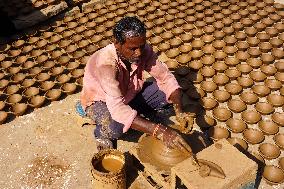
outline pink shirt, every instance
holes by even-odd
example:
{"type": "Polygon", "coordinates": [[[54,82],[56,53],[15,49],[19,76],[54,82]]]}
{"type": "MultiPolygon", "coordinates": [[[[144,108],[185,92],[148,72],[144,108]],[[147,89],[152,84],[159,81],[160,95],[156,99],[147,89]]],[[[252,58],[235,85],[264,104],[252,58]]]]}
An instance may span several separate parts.
{"type": "Polygon", "coordinates": [[[130,74],[125,65],[117,55],[114,44],[110,44],[95,53],[89,58],[86,66],[83,81],[83,88],[81,94],[81,102],[83,107],[85,108],[90,105],[95,101],[101,101],[106,102],[107,107],[113,119],[118,122],[124,124],[123,132],[126,132],[130,127],[137,114],[137,111],[131,108],[128,104],[142,88],[144,81],[142,75],[143,70],[148,72],[156,79],[158,87],[166,94],[167,100],[173,91],[180,87],[173,74],[170,72],[165,64],[157,60],[157,56],[149,45],[146,45],[143,54],[143,56],[139,62],[131,65],[132,70],[130,74]]]}

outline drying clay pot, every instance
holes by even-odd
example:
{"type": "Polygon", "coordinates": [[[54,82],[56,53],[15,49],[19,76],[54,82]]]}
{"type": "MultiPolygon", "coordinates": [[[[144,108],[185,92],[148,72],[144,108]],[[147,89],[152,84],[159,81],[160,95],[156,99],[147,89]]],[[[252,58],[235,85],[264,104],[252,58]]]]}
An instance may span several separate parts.
{"type": "Polygon", "coordinates": [[[8,69],[11,65],[12,67],[13,62],[11,61],[2,61],[1,64],[1,68],[8,69]]]}
{"type": "Polygon", "coordinates": [[[46,52],[50,52],[54,51],[57,47],[57,45],[56,44],[52,44],[47,46],[46,46],[45,50],[46,52]]]}
{"type": "Polygon", "coordinates": [[[23,93],[27,98],[30,98],[31,97],[39,94],[39,89],[36,87],[30,87],[26,89],[25,89],[23,93]]]}
{"type": "Polygon", "coordinates": [[[185,53],[187,53],[192,50],[192,46],[190,45],[184,45],[186,44],[182,45],[178,48],[180,52],[185,53]]]}
{"type": "Polygon", "coordinates": [[[252,88],[253,92],[259,96],[262,97],[267,96],[271,91],[267,86],[263,85],[254,85],[252,88]]]}
{"type": "Polygon", "coordinates": [[[215,49],[212,44],[208,44],[203,47],[202,48],[203,53],[204,51],[204,54],[206,54],[210,55],[215,52],[215,49]]]}
{"type": "Polygon", "coordinates": [[[225,85],[225,87],[226,91],[230,93],[231,95],[235,95],[239,94],[242,90],[242,86],[236,83],[229,83],[225,85]]]}
{"type": "Polygon", "coordinates": [[[71,79],[70,76],[69,76],[66,74],[62,74],[60,75],[56,78],[56,81],[61,84],[63,84],[67,82],[71,79]]]}
{"type": "Polygon", "coordinates": [[[245,92],[243,93],[242,93],[240,97],[242,101],[243,101],[247,104],[253,104],[257,102],[258,100],[257,94],[256,96],[254,93],[250,92],[245,92]]]}
{"type": "Polygon", "coordinates": [[[243,111],[241,114],[242,118],[245,122],[250,124],[254,124],[260,121],[261,120],[261,116],[257,111],[251,110],[245,110],[247,111],[243,111]]]}
{"type": "Polygon", "coordinates": [[[230,93],[226,92],[228,91],[220,90],[215,90],[213,93],[214,98],[219,102],[225,102],[231,97],[230,93]]]}
{"type": "Polygon", "coordinates": [[[236,133],[240,133],[244,131],[247,127],[247,125],[243,120],[234,118],[231,118],[226,121],[226,125],[229,127],[232,132],[236,133]]]}
{"type": "Polygon", "coordinates": [[[48,80],[50,77],[51,76],[47,73],[39,73],[36,77],[36,79],[40,82],[42,82],[48,80]]]}
{"type": "Polygon", "coordinates": [[[250,54],[248,52],[244,51],[237,51],[239,52],[235,53],[235,55],[239,60],[244,62],[248,59],[250,58],[250,54]]]}
{"type": "Polygon", "coordinates": [[[40,88],[42,91],[47,91],[53,88],[55,84],[53,81],[45,81],[41,83],[40,88]]]}
{"type": "Polygon", "coordinates": [[[57,61],[60,65],[64,65],[68,63],[70,61],[70,57],[66,55],[64,56],[60,56],[57,60],[57,61]]]}
{"type": "Polygon", "coordinates": [[[218,107],[213,110],[213,114],[214,118],[215,118],[220,121],[225,121],[232,117],[232,113],[226,108],[220,107],[218,107]]]}
{"type": "Polygon", "coordinates": [[[27,74],[21,73],[16,73],[18,74],[13,74],[15,75],[11,77],[12,82],[15,83],[19,83],[25,79],[26,75],[27,74]]]}
{"type": "Polygon", "coordinates": [[[63,92],[69,95],[74,93],[76,89],[77,85],[76,87],[76,84],[72,83],[65,83],[61,88],[63,92]]]}
{"type": "Polygon", "coordinates": [[[222,40],[215,40],[213,43],[213,47],[219,50],[224,48],[222,47],[225,47],[226,43],[222,40]]]}
{"type": "Polygon", "coordinates": [[[236,45],[238,49],[239,50],[244,51],[248,49],[249,48],[249,44],[247,42],[243,41],[238,41],[236,45]]]}
{"type": "Polygon", "coordinates": [[[42,63],[48,60],[48,56],[46,55],[40,55],[37,59],[36,57],[36,62],[41,63],[42,63]]]}
{"type": "Polygon", "coordinates": [[[282,183],[283,183],[284,179],[284,171],[277,167],[272,165],[266,165],[263,172],[263,177],[266,181],[269,184],[276,185],[282,183]]]}
{"type": "Polygon", "coordinates": [[[20,70],[21,72],[21,68],[19,67],[9,67],[8,72],[11,74],[17,74],[20,70]]]}
{"type": "Polygon", "coordinates": [[[251,77],[254,81],[259,82],[263,81],[267,78],[266,74],[262,73],[264,72],[258,71],[253,71],[249,73],[250,79],[251,77]]]}
{"type": "Polygon", "coordinates": [[[256,144],[261,143],[264,139],[265,138],[262,132],[256,129],[254,129],[248,128],[250,129],[246,129],[243,133],[244,138],[248,143],[252,144],[256,144]]]}
{"type": "Polygon", "coordinates": [[[175,48],[179,47],[182,43],[182,40],[178,38],[172,38],[174,39],[170,39],[170,42],[169,40],[171,47],[175,48]]]}
{"type": "Polygon", "coordinates": [[[178,64],[179,63],[175,60],[170,59],[172,60],[167,60],[165,63],[170,70],[175,70],[173,69],[177,68],[178,64]]]}
{"type": "Polygon", "coordinates": [[[60,66],[61,67],[53,67],[49,73],[51,74],[49,75],[56,76],[60,74],[64,71],[64,68],[60,66]]]}
{"type": "Polygon", "coordinates": [[[267,33],[263,32],[261,32],[256,35],[258,39],[262,42],[269,41],[270,37],[267,33]]]}
{"type": "Polygon", "coordinates": [[[23,103],[17,103],[12,106],[12,111],[15,116],[19,116],[23,115],[26,111],[28,107],[27,104],[23,103]]]}
{"type": "Polygon", "coordinates": [[[255,47],[251,47],[248,49],[248,53],[251,57],[255,58],[260,56],[261,55],[261,51],[257,48],[255,47]]]}
{"type": "MultiPolygon", "coordinates": [[[[17,57],[21,52],[21,50],[10,50],[9,53],[10,56],[13,57],[17,57]]],[[[2,61],[6,58],[5,57],[3,54],[1,60],[2,58],[1,62],[2,61]]]]}
{"type": "Polygon", "coordinates": [[[228,138],[230,134],[230,132],[225,128],[217,126],[213,127],[210,127],[208,131],[208,133],[209,137],[216,141],[221,139],[228,138]]]}
{"type": "Polygon", "coordinates": [[[204,53],[200,50],[192,50],[189,54],[192,58],[192,59],[196,60],[201,58],[203,54],[204,53]]]}
{"type": "Polygon", "coordinates": [[[238,58],[234,57],[229,57],[225,59],[225,63],[229,66],[234,66],[238,64],[240,63],[238,62],[240,62],[238,58]]]}
{"type": "Polygon", "coordinates": [[[23,88],[27,88],[33,86],[35,84],[35,80],[33,79],[26,79],[22,82],[21,86],[22,84],[23,88]]]}
{"type": "Polygon", "coordinates": [[[239,113],[245,110],[246,110],[247,106],[246,105],[243,101],[235,99],[233,99],[229,101],[228,104],[227,104],[230,110],[236,113],[239,113]]]}
{"type": "Polygon", "coordinates": [[[28,40],[29,45],[30,44],[33,44],[37,42],[39,39],[39,37],[30,37],[28,40]]]}
{"type": "Polygon", "coordinates": [[[274,159],[278,157],[279,157],[280,153],[281,153],[279,148],[276,145],[268,143],[263,143],[259,145],[259,151],[260,155],[264,157],[266,159],[271,160],[269,159],[274,159]]]}
{"type": "Polygon", "coordinates": [[[5,89],[4,93],[8,95],[11,95],[17,93],[20,89],[21,88],[17,85],[10,85],[5,89]]]}
{"type": "Polygon", "coordinates": [[[236,32],[235,36],[237,40],[242,41],[244,41],[247,37],[247,36],[244,32],[240,31],[238,32],[236,32]]]}
{"type": "MultiPolygon", "coordinates": [[[[278,134],[276,134],[273,139],[274,139],[275,143],[279,148],[284,149],[284,134],[280,133],[278,134]]],[[[284,169],[284,166],[283,167],[284,169]]]]}
{"type": "MultiPolygon", "coordinates": [[[[212,66],[214,70],[216,70],[218,72],[223,72],[228,69],[228,66],[222,61],[217,61],[219,62],[214,62],[212,66]]],[[[215,59],[214,56],[213,58],[215,59]]]]}
{"type": "Polygon", "coordinates": [[[201,84],[202,91],[203,90],[207,92],[213,92],[217,87],[217,86],[214,82],[210,81],[202,81],[201,84]]]}
{"type": "Polygon", "coordinates": [[[275,78],[283,83],[284,83],[284,72],[278,72],[275,74],[275,78]]]}
{"type": "Polygon", "coordinates": [[[243,139],[235,137],[231,137],[233,138],[229,138],[227,139],[229,143],[238,148],[239,147],[240,147],[244,150],[247,150],[248,148],[248,144],[243,139]]]}
{"type": "Polygon", "coordinates": [[[13,42],[12,46],[17,47],[15,48],[19,48],[22,47],[25,43],[25,41],[20,39],[21,40],[16,40],[18,41],[13,42]]]}
{"type": "Polygon", "coordinates": [[[261,120],[258,124],[259,128],[264,134],[269,135],[274,135],[274,134],[278,133],[279,129],[277,124],[272,121],[268,120],[261,120]]]}
{"type": "Polygon", "coordinates": [[[263,102],[260,102],[256,103],[255,107],[257,111],[264,115],[270,114],[275,111],[274,110],[273,106],[269,103],[263,102]]]}
{"type": "Polygon", "coordinates": [[[226,58],[227,56],[227,54],[221,50],[218,50],[214,52],[213,55],[214,56],[216,60],[222,60],[226,58]]]}
{"type": "Polygon", "coordinates": [[[258,59],[252,58],[251,58],[246,61],[250,66],[254,68],[258,68],[262,65],[262,61],[258,59]]]}
{"type": "Polygon", "coordinates": [[[283,44],[283,40],[282,40],[278,38],[274,38],[270,39],[269,43],[270,43],[272,47],[270,49],[273,47],[273,48],[277,48],[282,46],[283,44]]]}
{"type": "Polygon", "coordinates": [[[270,103],[275,107],[279,107],[283,106],[284,102],[284,97],[280,95],[276,94],[269,94],[267,97],[268,102],[270,103]]]}
{"type": "Polygon", "coordinates": [[[274,75],[277,71],[277,69],[272,65],[262,65],[260,68],[262,72],[269,76],[274,75]]]}
{"type": "Polygon", "coordinates": [[[84,69],[76,69],[71,72],[71,76],[74,78],[78,78],[84,75],[84,69]]]}
{"type": "Polygon", "coordinates": [[[34,67],[30,69],[29,68],[29,72],[30,76],[34,76],[40,73],[41,73],[42,69],[41,67],[34,67]]]}
{"type": "Polygon", "coordinates": [[[283,49],[278,48],[274,48],[274,50],[273,48],[271,52],[272,54],[275,58],[276,59],[282,59],[284,56],[284,54],[283,49]]]}
{"type": "Polygon", "coordinates": [[[67,66],[66,65],[66,69],[71,70],[72,70],[76,69],[79,65],[79,63],[77,62],[69,62],[67,66]]]}
{"type": "Polygon", "coordinates": [[[244,74],[246,74],[250,73],[253,69],[251,66],[245,63],[241,63],[243,64],[239,64],[236,66],[238,70],[244,74]]]}
{"type": "Polygon", "coordinates": [[[261,57],[261,61],[265,64],[269,64],[273,63],[275,59],[274,56],[268,53],[262,53],[261,57]]]}
{"type": "Polygon", "coordinates": [[[254,83],[252,79],[248,77],[238,77],[237,79],[239,84],[244,88],[246,88],[251,87],[254,83]]]}
{"type": "Polygon", "coordinates": [[[209,97],[205,97],[201,99],[202,106],[207,110],[210,110],[216,107],[218,103],[214,98],[209,97]]]}
{"type": "Polygon", "coordinates": [[[215,75],[215,70],[210,66],[204,66],[201,70],[201,74],[205,77],[213,77],[211,76],[215,75]]]}
{"type": "MultiPolygon", "coordinates": [[[[225,32],[221,31],[214,31],[214,33],[213,34],[216,40],[222,40],[225,35],[226,35],[225,32]]],[[[216,29],[216,26],[215,27],[216,29]]]]}
{"type": "Polygon", "coordinates": [[[214,76],[213,75],[213,80],[218,86],[222,86],[228,83],[229,81],[229,77],[228,77],[224,74],[218,74],[214,76]]]}
{"type": "MultiPolygon", "coordinates": [[[[256,47],[259,45],[260,41],[257,37],[248,37],[247,40],[246,40],[250,47],[256,47]]],[[[252,53],[256,53],[253,51],[257,51],[255,50],[252,51],[251,49],[252,53]]],[[[257,48],[253,48],[255,49],[257,48]]]]}
{"type": "MultiPolygon", "coordinates": [[[[231,69],[227,69],[225,72],[226,77],[227,76],[232,80],[233,80],[240,77],[241,76],[241,72],[239,71],[235,68],[229,68],[231,69]]],[[[248,82],[247,84],[249,84],[248,82]]]]}
{"type": "Polygon", "coordinates": [[[52,89],[50,90],[45,93],[45,97],[50,100],[53,101],[57,100],[61,95],[61,90],[59,89],[52,89]]]}
{"type": "Polygon", "coordinates": [[[8,116],[8,113],[4,111],[0,111],[0,124],[3,124],[6,120],[8,116]]]}
{"type": "Polygon", "coordinates": [[[273,112],[272,119],[273,121],[282,127],[284,126],[284,113],[276,112],[274,114],[273,112]]]}
{"type": "Polygon", "coordinates": [[[21,65],[23,70],[27,70],[31,68],[35,65],[35,62],[31,61],[27,61],[21,65]]]}

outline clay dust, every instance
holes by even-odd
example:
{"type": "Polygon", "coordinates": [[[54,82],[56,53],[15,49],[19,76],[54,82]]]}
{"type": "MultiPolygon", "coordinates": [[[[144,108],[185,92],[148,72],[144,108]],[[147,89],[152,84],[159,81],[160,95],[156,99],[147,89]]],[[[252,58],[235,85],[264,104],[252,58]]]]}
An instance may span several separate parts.
{"type": "Polygon", "coordinates": [[[36,188],[41,187],[39,188],[51,186],[54,182],[64,176],[68,168],[68,167],[67,163],[60,159],[56,157],[52,156],[46,156],[44,157],[38,157],[33,160],[28,166],[29,167],[27,171],[21,179],[23,183],[27,186],[32,188],[36,188]]]}

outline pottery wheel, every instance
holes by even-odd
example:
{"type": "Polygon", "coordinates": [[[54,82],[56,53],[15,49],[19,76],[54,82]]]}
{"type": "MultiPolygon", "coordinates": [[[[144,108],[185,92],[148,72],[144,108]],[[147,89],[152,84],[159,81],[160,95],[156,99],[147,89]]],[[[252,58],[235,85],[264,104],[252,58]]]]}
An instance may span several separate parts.
{"type": "Polygon", "coordinates": [[[139,144],[137,150],[137,154],[139,158],[139,160],[143,163],[148,163],[156,167],[158,171],[161,171],[170,172],[171,167],[172,167],[189,157],[187,155],[176,149],[171,149],[166,147],[163,143],[163,142],[151,136],[142,135],[140,139],[139,140],[139,144]]]}

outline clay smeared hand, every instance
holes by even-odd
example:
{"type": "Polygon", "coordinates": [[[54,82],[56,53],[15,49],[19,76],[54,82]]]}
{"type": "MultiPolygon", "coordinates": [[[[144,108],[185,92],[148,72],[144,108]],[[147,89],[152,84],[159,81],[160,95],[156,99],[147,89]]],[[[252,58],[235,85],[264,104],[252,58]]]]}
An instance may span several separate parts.
{"type": "Polygon", "coordinates": [[[161,131],[157,136],[157,138],[161,140],[170,148],[174,148],[179,150],[185,153],[190,155],[192,154],[192,150],[191,148],[182,137],[182,136],[172,129],[165,127],[161,129],[161,131]]]}

